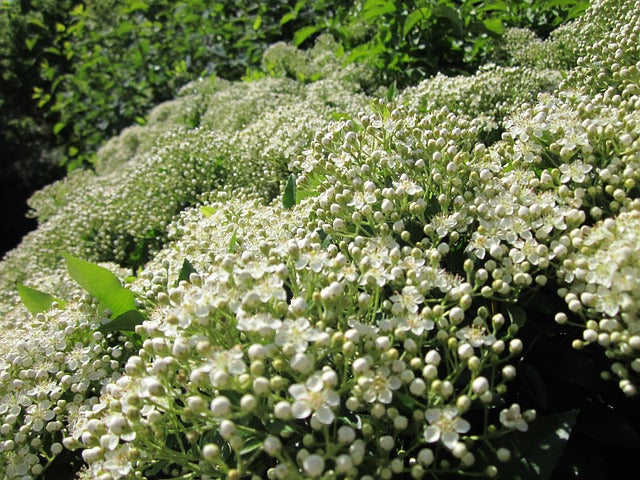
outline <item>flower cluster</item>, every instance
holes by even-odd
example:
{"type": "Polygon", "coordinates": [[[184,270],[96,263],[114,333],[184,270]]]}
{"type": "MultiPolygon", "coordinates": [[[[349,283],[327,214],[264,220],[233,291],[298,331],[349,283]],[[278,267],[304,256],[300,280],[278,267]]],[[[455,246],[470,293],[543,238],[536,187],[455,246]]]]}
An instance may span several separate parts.
{"type": "MultiPolygon", "coordinates": [[[[592,226],[573,231],[572,244],[577,248],[563,263],[558,275],[570,287],[561,289],[569,310],[584,321],[583,341],[575,340],[577,349],[594,342],[604,348],[608,357],[615,361],[611,369],[620,380],[620,388],[629,395],[636,394],[639,383],[640,365],[640,342],[639,301],[636,297],[640,286],[640,253],[637,240],[640,233],[640,211],[630,211],[602,221],[592,226]]],[[[567,321],[567,314],[560,313],[557,318],[559,322],[567,321]]]]}
{"type": "Polygon", "coordinates": [[[122,369],[123,362],[133,347],[126,339],[103,335],[96,330],[102,319],[97,315],[95,306],[89,300],[78,297],[63,309],[55,308],[49,312],[32,317],[25,314],[15,316],[12,328],[3,329],[0,349],[0,471],[6,479],[28,479],[37,477],[63,449],[63,437],[68,437],[64,445],[76,444],[84,412],[92,409],[102,386],[114,380],[122,369]]]}
{"type": "MultiPolygon", "coordinates": [[[[111,261],[136,268],[155,254],[165,242],[167,225],[187,206],[197,203],[201,194],[221,188],[251,188],[266,201],[274,196],[290,159],[300,154],[318,129],[325,125],[334,115],[354,115],[368,104],[368,98],[360,93],[358,69],[333,69],[334,65],[324,61],[328,74],[309,86],[286,78],[264,78],[257,81],[230,84],[219,80],[200,81],[185,87],[182,97],[153,111],[147,126],[126,130],[97,154],[98,174],[77,173],[36,193],[30,203],[41,224],[40,228],[25,238],[19,247],[10,252],[0,268],[2,275],[2,312],[10,309],[17,301],[13,293],[15,283],[42,274],[60,274],[60,250],[95,261],[111,261]]],[[[330,43],[321,41],[316,54],[319,58],[330,54],[330,43]]]]}

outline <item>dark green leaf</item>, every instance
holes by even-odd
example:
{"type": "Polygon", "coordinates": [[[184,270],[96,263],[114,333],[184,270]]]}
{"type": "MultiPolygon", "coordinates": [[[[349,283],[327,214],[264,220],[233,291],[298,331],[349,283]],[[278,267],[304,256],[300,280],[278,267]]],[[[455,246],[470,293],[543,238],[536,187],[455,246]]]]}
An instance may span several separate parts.
{"type": "Polygon", "coordinates": [[[267,431],[272,434],[278,435],[287,434],[291,434],[296,432],[293,425],[289,422],[285,422],[277,419],[273,419],[266,424],[265,427],[267,431]]]}
{"type": "Polygon", "coordinates": [[[186,257],[183,261],[183,264],[178,277],[178,282],[183,281],[187,281],[188,283],[191,274],[194,273],[198,273],[191,263],[186,257]]]}
{"type": "Polygon", "coordinates": [[[623,416],[626,412],[616,412],[609,406],[601,404],[591,404],[581,410],[575,429],[580,432],[602,443],[620,445],[631,448],[640,448],[640,436],[623,416]]]}
{"type": "Polygon", "coordinates": [[[427,7],[422,7],[412,12],[405,18],[403,26],[403,37],[406,37],[414,27],[417,24],[422,22],[430,17],[432,13],[431,8],[427,7]]]}
{"type": "Polygon", "coordinates": [[[293,207],[296,203],[296,178],[294,174],[291,174],[288,179],[286,184],[282,201],[282,204],[285,209],[289,209],[293,207]]]}
{"type": "Polygon", "coordinates": [[[246,443],[240,452],[240,455],[245,455],[255,451],[261,448],[262,446],[262,442],[260,439],[254,438],[246,442],[246,443]]]}
{"type": "Polygon", "coordinates": [[[51,307],[52,303],[57,302],[62,307],[67,303],[63,300],[59,299],[38,290],[19,283],[17,289],[22,302],[29,312],[35,315],[36,314],[46,311],[51,307]]]}
{"type": "Polygon", "coordinates": [[[107,269],[86,261],[77,258],[68,254],[62,254],[66,261],[68,271],[70,276],[81,286],[88,292],[99,300],[103,307],[110,309],[114,318],[118,317],[124,313],[137,308],[135,301],[134,294],[128,289],[122,286],[116,276],[107,269]]]}
{"type": "Polygon", "coordinates": [[[507,313],[511,324],[515,324],[519,327],[521,327],[526,323],[527,319],[527,315],[524,309],[517,305],[506,305],[507,313]]]}
{"type": "Polygon", "coordinates": [[[525,383],[533,399],[542,410],[546,410],[548,407],[548,391],[537,368],[528,363],[523,363],[520,369],[521,375],[525,381],[525,383]]]}
{"type": "Polygon", "coordinates": [[[447,19],[457,31],[461,35],[464,29],[464,24],[459,14],[456,10],[449,6],[438,4],[433,10],[433,15],[442,18],[447,19]]]}
{"type": "Polygon", "coordinates": [[[544,480],[549,478],[561,458],[579,412],[577,409],[571,411],[540,417],[530,424],[527,432],[513,431],[495,442],[494,447],[508,447],[512,452],[511,460],[500,468],[500,478],[512,480],[544,480]]]}
{"type": "Polygon", "coordinates": [[[322,239],[321,248],[324,249],[328,248],[329,244],[331,243],[332,239],[331,235],[328,235],[328,234],[322,239]]]}
{"type": "Polygon", "coordinates": [[[125,332],[129,331],[134,332],[136,326],[142,323],[145,319],[144,315],[138,310],[129,310],[104,324],[99,327],[98,330],[104,333],[116,331],[120,331],[125,332]]]}

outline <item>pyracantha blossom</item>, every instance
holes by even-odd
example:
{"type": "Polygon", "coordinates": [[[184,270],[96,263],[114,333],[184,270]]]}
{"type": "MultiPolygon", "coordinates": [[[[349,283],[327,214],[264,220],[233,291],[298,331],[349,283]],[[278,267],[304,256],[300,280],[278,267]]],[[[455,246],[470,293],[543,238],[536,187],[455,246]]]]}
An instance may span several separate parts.
{"type": "Polygon", "coordinates": [[[449,449],[453,449],[459,440],[459,434],[467,433],[470,429],[470,423],[464,419],[460,417],[457,408],[448,405],[448,407],[428,409],[425,413],[425,417],[429,424],[425,429],[424,433],[424,437],[427,442],[433,443],[439,440],[449,449]]]}
{"type": "Polygon", "coordinates": [[[310,415],[315,419],[322,424],[329,425],[334,421],[335,415],[332,409],[336,407],[340,404],[340,396],[327,385],[320,374],[314,374],[306,380],[304,384],[295,384],[290,386],[288,390],[290,394],[294,399],[291,408],[292,413],[295,418],[300,419],[306,418],[310,415]]]}

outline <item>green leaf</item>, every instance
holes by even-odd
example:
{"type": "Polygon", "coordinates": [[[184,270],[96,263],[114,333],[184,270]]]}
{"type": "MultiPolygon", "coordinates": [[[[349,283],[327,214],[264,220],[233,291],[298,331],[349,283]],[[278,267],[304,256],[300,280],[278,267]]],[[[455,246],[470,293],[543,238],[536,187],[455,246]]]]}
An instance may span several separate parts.
{"type": "Polygon", "coordinates": [[[246,455],[257,450],[261,448],[263,443],[260,439],[256,438],[254,438],[246,442],[240,453],[241,456],[246,455]]]}
{"type": "Polygon", "coordinates": [[[546,410],[548,407],[548,391],[537,368],[528,363],[523,363],[520,368],[521,375],[524,380],[525,385],[533,399],[542,410],[546,410]]]}
{"type": "Polygon", "coordinates": [[[299,203],[304,199],[314,197],[320,195],[319,187],[326,177],[324,174],[318,173],[312,173],[305,179],[303,184],[296,188],[296,202],[299,203]]]}
{"type": "Polygon", "coordinates": [[[506,305],[507,312],[509,319],[512,324],[516,324],[518,327],[522,327],[526,323],[527,319],[527,315],[525,310],[521,307],[517,305],[506,305]]]}
{"type": "Polygon", "coordinates": [[[497,34],[501,34],[504,33],[504,27],[500,18],[490,18],[485,20],[484,21],[483,23],[487,30],[497,34]]]}
{"type": "Polygon", "coordinates": [[[280,21],[280,26],[282,26],[291,21],[297,18],[297,13],[293,11],[291,12],[289,12],[282,17],[280,21]]]}
{"type": "Polygon", "coordinates": [[[198,273],[195,268],[187,258],[183,259],[183,264],[177,280],[178,284],[181,281],[185,281],[189,282],[190,276],[193,273],[198,273]]]}
{"type": "Polygon", "coordinates": [[[54,125],[53,130],[54,135],[56,135],[67,125],[63,122],[58,122],[54,125]]]}
{"type": "Polygon", "coordinates": [[[511,461],[500,467],[500,478],[512,480],[544,480],[550,477],[562,456],[565,447],[579,412],[576,410],[540,417],[530,424],[527,432],[513,431],[495,442],[494,447],[506,447],[512,451],[511,461]]]}
{"type": "Polygon", "coordinates": [[[433,15],[442,18],[449,20],[449,21],[457,31],[460,34],[462,34],[464,29],[464,24],[459,14],[456,10],[449,6],[439,4],[435,7],[433,11],[433,15]]]}
{"type": "Polygon", "coordinates": [[[386,14],[395,12],[396,8],[392,1],[378,0],[367,0],[364,5],[362,11],[363,15],[363,19],[368,21],[378,17],[386,14]]]}
{"type": "Polygon", "coordinates": [[[112,272],[107,269],[86,261],[77,258],[68,254],[62,254],[66,262],[69,275],[81,286],[88,292],[99,300],[102,306],[111,310],[113,319],[129,311],[137,309],[134,294],[128,289],[122,286],[119,280],[112,272]]]}
{"type": "Polygon", "coordinates": [[[322,240],[321,244],[321,248],[325,250],[326,250],[332,241],[333,240],[331,236],[332,235],[327,234],[322,240]]]}
{"type": "Polygon", "coordinates": [[[594,403],[583,408],[579,417],[575,428],[576,432],[582,433],[602,443],[619,445],[631,448],[640,448],[640,436],[634,429],[629,422],[623,415],[628,415],[628,412],[618,412],[608,405],[594,403]]]}
{"type": "Polygon", "coordinates": [[[205,219],[213,215],[217,210],[217,208],[216,207],[208,206],[202,206],[200,209],[205,219]]]}
{"type": "Polygon", "coordinates": [[[31,37],[33,38],[29,38],[25,39],[25,42],[27,49],[31,51],[37,42],[38,41],[38,37],[31,37]]]}
{"type": "Polygon", "coordinates": [[[301,28],[294,33],[293,41],[293,45],[298,46],[304,42],[308,38],[320,30],[319,26],[306,26],[301,28]]]}
{"type": "Polygon", "coordinates": [[[54,297],[46,293],[19,283],[17,284],[17,290],[22,302],[29,312],[35,315],[35,314],[43,312],[48,310],[55,301],[62,307],[67,303],[65,301],[54,297]]]}
{"type": "Polygon", "coordinates": [[[237,249],[237,237],[236,232],[234,232],[230,240],[230,242],[228,252],[231,253],[236,253],[237,249]]]}
{"type": "Polygon", "coordinates": [[[288,179],[287,184],[286,184],[282,201],[282,204],[285,209],[289,209],[293,207],[296,203],[296,178],[294,174],[291,174],[288,179]]]}
{"type": "Polygon", "coordinates": [[[395,79],[394,82],[387,88],[386,97],[387,101],[389,102],[393,101],[397,92],[397,87],[395,79]]]}
{"type": "Polygon", "coordinates": [[[102,325],[97,329],[103,333],[117,331],[125,332],[128,331],[134,332],[136,326],[142,323],[145,319],[144,315],[137,309],[135,310],[130,310],[122,314],[102,325]]]}
{"type": "Polygon", "coordinates": [[[257,16],[252,26],[253,30],[256,31],[259,29],[262,23],[262,19],[261,15],[257,15],[257,16]]]}
{"type": "Polygon", "coordinates": [[[416,24],[425,20],[429,18],[432,13],[431,8],[426,7],[422,7],[410,13],[405,19],[403,26],[403,37],[406,37],[416,24]]]}
{"type": "Polygon", "coordinates": [[[129,7],[124,11],[124,14],[128,14],[132,13],[136,11],[145,11],[145,12],[149,9],[149,5],[147,5],[147,2],[135,2],[129,7]]]}

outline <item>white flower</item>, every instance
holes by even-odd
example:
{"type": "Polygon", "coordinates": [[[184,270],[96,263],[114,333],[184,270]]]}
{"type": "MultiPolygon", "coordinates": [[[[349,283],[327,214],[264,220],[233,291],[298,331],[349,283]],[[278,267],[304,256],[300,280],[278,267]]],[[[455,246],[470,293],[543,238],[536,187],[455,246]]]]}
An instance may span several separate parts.
{"type": "Polygon", "coordinates": [[[431,444],[440,440],[447,448],[452,449],[459,442],[459,434],[466,433],[470,430],[470,426],[469,422],[459,417],[457,408],[450,406],[449,407],[428,409],[425,413],[425,417],[429,423],[424,432],[425,440],[431,444]]]}
{"type": "Polygon", "coordinates": [[[317,337],[319,333],[318,330],[311,328],[311,325],[308,319],[300,317],[294,321],[289,320],[285,320],[279,330],[277,331],[275,339],[275,344],[282,347],[286,344],[290,344],[294,346],[295,351],[300,353],[306,351],[309,342],[314,341],[317,337]]]}
{"type": "Polygon", "coordinates": [[[489,346],[493,344],[497,341],[496,337],[492,334],[487,334],[486,328],[483,326],[475,326],[461,328],[456,333],[457,338],[463,340],[467,340],[473,347],[477,348],[484,345],[489,346]]]}
{"type": "Polygon", "coordinates": [[[522,432],[526,432],[528,429],[528,424],[522,416],[519,404],[514,403],[508,409],[504,409],[500,412],[499,419],[502,424],[506,427],[512,429],[516,429],[522,432]]]}
{"type": "Polygon", "coordinates": [[[326,425],[331,424],[335,417],[332,408],[337,407],[340,402],[340,396],[326,385],[320,374],[314,374],[306,380],[305,384],[294,384],[289,387],[289,392],[294,399],[291,408],[293,416],[298,419],[302,419],[306,418],[310,415],[319,422],[326,425]]]}
{"type": "Polygon", "coordinates": [[[423,332],[432,330],[435,326],[434,321],[428,318],[426,318],[422,315],[417,313],[407,313],[403,316],[394,318],[397,328],[398,328],[404,331],[409,331],[417,336],[421,336],[425,333],[423,332]]]}
{"type": "Polygon", "coordinates": [[[392,391],[399,389],[403,382],[396,375],[390,375],[390,370],[386,367],[380,367],[374,373],[370,371],[366,373],[358,379],[358,383],[363,389],[363,399],[369,403],[378,402],[385,404],[391,403],[393,396],[392,391]]]}
{"type": "Polygon", "coordinates": [[[415,286],[405,286],[402,290],[402,294],[394,294],[389,298],[393,302],[392,309],[392,314],[399,314],[404,311],[414,313],[418,311],[418,305],[424,302],[424,298],[415,286]]]}

